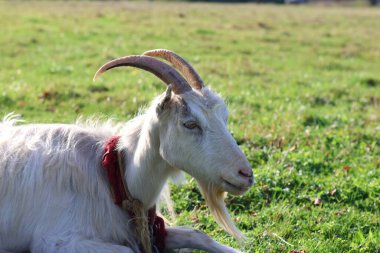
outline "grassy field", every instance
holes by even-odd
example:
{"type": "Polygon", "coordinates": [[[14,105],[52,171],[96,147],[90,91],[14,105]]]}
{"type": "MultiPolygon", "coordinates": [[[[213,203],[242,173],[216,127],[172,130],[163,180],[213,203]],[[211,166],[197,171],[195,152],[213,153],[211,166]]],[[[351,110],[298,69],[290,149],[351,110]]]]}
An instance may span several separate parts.
{"type": "MultiPolygon", "coordinates": [[[[110,59],[130,54],[139,54],[152,48],[167,48],[179,53],[191,62],[206,82],[225,97],[230,109],[229,127],[254,168],[257,184],[243,197],[228,196],[227,204],[238,226],[247,236],[246,244],[241,249],[245,252],[290,252],[295,249],[309,252],[380,252],[380,9],[342,7],[205,4],[144,3],[112,2],[108,3],[72,2],[0,2],[0,116],[10,112],[20,113],[27,122],[73,122],[79,115],[88,116],[112,117],[119,121],[125,121],[133,117],[141,106],[145,105],[165,89],[160,81],[145,72],[133,69],[112,70],[93,84],[92,77],[98,67],[110,59]]],[[[185,185],[172,187],[178,224],[202,229],[222,243],[237,247],[237,243],[217,226],[207,209],[194,181],[190,180],[185,185]]]]}

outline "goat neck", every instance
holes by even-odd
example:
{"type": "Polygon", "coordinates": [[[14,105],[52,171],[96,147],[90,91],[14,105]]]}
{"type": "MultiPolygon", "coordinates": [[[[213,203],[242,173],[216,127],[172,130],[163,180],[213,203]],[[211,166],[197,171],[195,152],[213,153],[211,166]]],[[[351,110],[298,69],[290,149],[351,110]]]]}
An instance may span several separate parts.
{"type": "Polygon", "coordinates": [[[127,124],[122,131],[123,136],[121,139],[121,149],[127,151],[123,153],[125,168],[125,178],[130,192],[133,197],[140,200],[144,205],[147,210],[155,204],[166,181],[172,172],[173,170],[162,158],[159,153],[159,141],[158,120],[155,111],[156,105],[149,107],[145,114],[139,116],[127,124]]]}

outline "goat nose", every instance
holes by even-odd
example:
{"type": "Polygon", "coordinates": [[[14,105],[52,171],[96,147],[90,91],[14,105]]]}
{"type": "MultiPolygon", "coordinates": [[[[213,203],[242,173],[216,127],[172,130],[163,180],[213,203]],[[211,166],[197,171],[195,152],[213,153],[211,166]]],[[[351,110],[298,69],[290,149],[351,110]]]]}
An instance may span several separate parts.
{"type": "Polygon", "coordinates": [[[247,177],[252,177],[252,170],[247,168],[243,168],[239,170],[239,174],[242,176],[247,177]]]}

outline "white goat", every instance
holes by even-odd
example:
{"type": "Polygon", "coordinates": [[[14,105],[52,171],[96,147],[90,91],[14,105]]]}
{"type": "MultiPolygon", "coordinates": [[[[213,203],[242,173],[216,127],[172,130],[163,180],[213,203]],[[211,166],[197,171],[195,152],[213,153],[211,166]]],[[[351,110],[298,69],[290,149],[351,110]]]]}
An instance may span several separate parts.
{"type": "MultiPolygon", "coordinates": [[[[240,233],[232,223],[224,203],[224,192],[235,194],[242,194],[248,190],[253,181],[252,170],[246,158],[227,129],[228,112],[222,99],[203,84],[202,80],[190,65],[175,53],[163,49],[147,51],[145,55],[124,57],[110,62],[99,69],[96,76],[112,68],[120,66],[132,66],[146,70],[156,75],[168,85],[167,91],[155,99],[147,110],[120,128],[103,125],[86,125],[42,124],[16,125],[14,119],[5,119],[0,125],[0,251],[48,253],[91,252],[123,253],[142,252],[134,224],[129,214],[113,202],[109,181],[101,164],[104,146],[111,137],[117,135],[121,136],[117,146],[117,151],[123,161],[124,179],[132,197],[142,203],[145,211],[154,206],[168,177],[180,171],[188,173],[198,181],[207,203],[219,224],[235,237],[240,238],[240,233]],[[155,58],[160,57],[170,62],[181,74],[171,66],[155,58]]],[[[219,244],[203,233],[197,230],[175,227],[166,229],[166,249],[190,248],[203,250],[214,253],[231,253],[239,251],[219,244]]]]}

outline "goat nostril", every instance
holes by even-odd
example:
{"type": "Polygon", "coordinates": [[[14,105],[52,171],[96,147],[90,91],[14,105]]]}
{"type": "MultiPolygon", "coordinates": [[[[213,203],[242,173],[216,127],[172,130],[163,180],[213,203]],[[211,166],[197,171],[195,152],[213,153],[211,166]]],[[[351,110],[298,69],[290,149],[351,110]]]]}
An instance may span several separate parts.
{"type": "Polygon", "coordinates": [[[253,177],[252,172],[250,169],[240,169],[239,171],[239,175],[246,177],[252,178],[253,177]]]}

